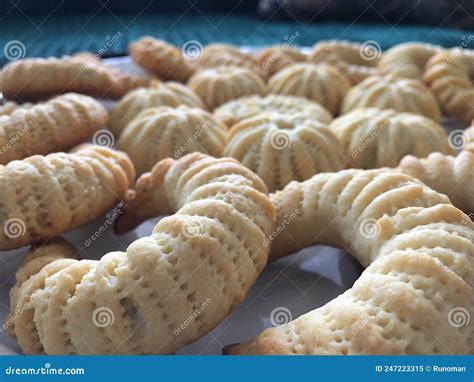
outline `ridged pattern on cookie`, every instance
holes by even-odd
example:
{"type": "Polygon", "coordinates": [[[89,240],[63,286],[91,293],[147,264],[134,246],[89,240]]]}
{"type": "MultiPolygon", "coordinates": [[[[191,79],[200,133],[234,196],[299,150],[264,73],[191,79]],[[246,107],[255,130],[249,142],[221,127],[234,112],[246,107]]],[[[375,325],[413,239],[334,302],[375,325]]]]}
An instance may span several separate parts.
{"type": "Polygon", "coordinates": [[[75,92],[98,97],[119,98],[130,90],[141,86],[145,86],[150,82],[150,78],[133,76],[127,73],[103,65],[100,61],[66,56],[62,58],[34,58],[18,60],[7,64],[2,70],[0,76],[0,90],[6,98],[17,98],[21,100],[34,99],[69,92],[75,92]]]}
{"type": "Polygon", "coordinates": [[[219,122],[210,114],[202,109],[183,106],[174,108],[166,107],[148,108],[143,111],[126,126],[118,141],[118,148],[128,154],[133,162],[138,175],[150,170],[159,161],[166,158],[179,158],[193,152],[200,152],[217,157],[221,157],[225,141],[227,127],[219,122]]]}
{"type": "Polygon", "coordinates": [[[13,161],[4,166],[0,166],[0,182],[3,186],[0,201],[0,250],[17,248],[38,241],[48,239],[100,216],[107,212],[123,197],[134,177],[133,165],[125,154],[108,148],[90,145],[84,145],[73,153],[55,153],[45,156],[35,155],[19,161],[13,161]]]}
{"type": "Polygon", "coordinates": [[[470,123],[474,118],[474,54],[469,54],[457,49],[441,52],[432,57],[426,64],[426,70],[424,74],[424,80],[436,96],[444,112],[466,123],[470,123]]]}
{"type": "Polygon", "coordinates": [[[450,204],[446,196],[434,191],[408,175],[382,170],[350,170],[334,173],[319,174],[307,181],[290,183],[285,189],[272,195],[272,201],[277,210],[277,226],[286,222],[285,227],[273,240],[271,258],[277,258],[309,245],[326,244],[344,248],[351,253],[367,268],[351,288],[327,304],[286,324],[266,330],[249,343],[231,348],[230,354],[469,354],[473,347],[473,325],[456,325],[451,316],[454,309],[465,311],[469,318],[474,312],[473,296],[474,268],[474,225],[469,217],[450,204]],[[289,223],[286,217],[296,210],[300,211],[289,223]]]}
{"type": "Polygon", "coordinates": [[[78,94],[70,93],[58,96],[44,103],[37,104],[27,107],[19,106],[7,116],[3,116],[0,126],[0,164],[5,164],[14,159],[21,159],[36,154],[47,154],[51,152],[66,150],[88,139],[97,130],[106,126],[108,119],[108,113],[102,104],[90,97],[78,94]]]}
{"type": "Polygon", "coordinates": [[[271,76],[283,68],[294,63],[306,61],[307,55],[296,48],[285,45],[275,45],[262,49],[257,56],[257,65],[261,72],[265,73],[266,78],[271,76]]]}
{"type": "Polygon", "coordinates": [[[356,108],[375,107],[382,109],[393,109],[399,112],[408,112],[423,115],[436,121],[439,120],[440,112],[437,102],[434,96],[431,92],[421,81],[409,79],[402,79],[389,76],[375,76],[368,78],[351,89],[346,96],[342,104],[341,111],[344,114],[356,108]]]}
{"type": "Polygon", "coordinates": [[[325,108],[318,104],[309,100],[300,97],[271,94],[265,97],[255,96],[245,97],[232,101],[228,102],[214,110],[214,116],[230,127],[243,119],[255,116],[263,112],[274,112],[287,114],[298,113],[303,113],[314,118],[322,123],[327,124],[332,120],[332,116],[325,108]]]}
{"type": "Polygon", "coordinates": [[[346,159],[335,135],[323,124],[302,114],[285,115],[281,114],[263,114],[242,121],[233,126],[229,133],[224,155],[236,158],[244,165],[260,176],[267,186],[270,192],[281,189],[293,180],[305,180],[318,173],[342,170],[346,164],[346,159]]]}
{"type": "Polygon", "coordinates": [[[174,82],[157,83],[150,88],[140,88],[132,91],[119,100],[110,113],[110,119],[109,126],[112,132],[117,136],[119,136],[128,123],[134,118],[143,110],[150,107],[168,106],[175,107],[182,105],[201,108],[205,107],[199,97],[189,88],[181,84],[174,82]]]}
{"type": "Polygon", "coordinates": [[[383,53],[380,61],[378,65],[380,72],[385,75],[388,74],[398,78],[407,78],[411,79],[422,80],[426,62],[434,55],[442,50],[440,47],[431,44],[415,43],[405,43],[397,45],[383,53]]]}
{"type": "Polygon", "coordinates": [[[211,110],[231,100],[251,95],[263,95],[266,90],[265,81],[254,71],[245,67],[227,66],[219,66],[199,71],[190,78],[187,84],[189,88],[195,92],[203,101],[207,108],[211,110]]]}
{"type": "MultiPolygon", "coordinates": [[[[151,235],[134,241],[125,252],[110,252],[98,261],[88,260],[78,261],[65,259],[52,261],[20,286],[17,295],[28,303],[27,309],[18,312],[19,306],[12,306],[12,313],[23,323],[25,315],[34,319],[28,321],[28,333],[20,343],[24,352],[38,354],[169,354],[208,333],[242,300],[266,263],[269,248],[262,243],[274,226],[274,210],[262,181],[249,170],[231,158],[217,159],[195,153],[176,161],[168,159],[157,164],[151,173],[144,174],[138,181],[136,197],[130,202],[133,209],[152,198],[153,202],[147,212],[156,214],[175,211],[174,215],[162,219],[155,227],[151,235]],[[106,312],[109,318],[104,325],[94,316],[98,312],[106,312]],[[28,347],[35,337],[38,341],[36,347],[28,347]]],[[[15,324],[15,333],[22,330],[15,324]]]]}
{"type": "Polygon", "coordinates": [[[289,66],[283,69],[271,77],[268,83],[269,91],[279,94],[298,96],[310,99],[324,106],[333,114],[337,114],[343,100],[351,86],[349,82],[343,74],[337,69],[325,64],[296,63],[289,66]]]}
{"type": "Polygon", "coordinates": [[[352,167],[367,169],[385,167],[396,167],[402,158],[407,154],[411,154],[417,157],[424,157],[433,152],[438,151],[444,154],[453,154],[454,151],[449,144],[448,137],[441,126],[432,120],[423,116],[411,113],[399,113],[393,110],[381,110],[377,108],[363,108],[354,110],[334,120],[329,127],[337,137],[352,167]]]}
{"type": "Polygon", "coordinates": [[[178,48],[161,40],[154,39],[153,37],[145,36],[130,44],[129,49],[130,54],[134,62],[158,76],[162,79],[174,80],[182,82],[186,82],[196,70],[195,66],[191,61],[186,59],[178,48]]]}
{"type": "Polygon", "coordinates": [[[378,71],[377,66],[380,56],[380,51],[375,47],[370,45],[364,46],[360,44],[346,41],[329,40],[318,42],[313,48],[308,60],[314,63],[327,63],[335,66],[348,77],[352,84],[356,84],[362,81],[366,78],[372,75],[376,75],[378,71]]]}

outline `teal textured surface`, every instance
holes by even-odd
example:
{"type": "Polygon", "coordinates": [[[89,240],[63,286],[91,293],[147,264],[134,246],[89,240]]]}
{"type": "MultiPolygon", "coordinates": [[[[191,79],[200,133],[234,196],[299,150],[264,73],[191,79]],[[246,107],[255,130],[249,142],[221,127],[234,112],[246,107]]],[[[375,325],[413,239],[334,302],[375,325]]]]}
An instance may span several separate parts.
{"type": "MultiPolygon", "coordinates": [[[[384,50],[395,44],[407,41],[422,41],[447,47],[456,46],[472,48],[474,44],[471,32],[459,30],[434,28],[427,26],[416,26],[376,24],[314,23],[307,24],[296,22],[267,22],[254,16],[240,14],[226,15],[183,14],[139,15],[118,15],[110,13],[93,16],[80,15],[76,16],[36,16],[31,18],[19,17],[4,17],[0,22],[0,48],[5,47],[10,41],[19,40],[25,47],[25,57],[59,56],[85,50],[101,54],[106,57],[126,54],[128,43],[143,35],[150,35],[161,38],[180,46],[190,40],[197,40],[203,45],[218,41],[240,45],[256,46],[284,42],[288,39],[292,40],[294,45],[309,46],[322,39],[344,39],[356,41],[376,40],[384,50]]],[[[4,64],[6,60],[4,49],[0,49],[0,63],[4,64]]]]}

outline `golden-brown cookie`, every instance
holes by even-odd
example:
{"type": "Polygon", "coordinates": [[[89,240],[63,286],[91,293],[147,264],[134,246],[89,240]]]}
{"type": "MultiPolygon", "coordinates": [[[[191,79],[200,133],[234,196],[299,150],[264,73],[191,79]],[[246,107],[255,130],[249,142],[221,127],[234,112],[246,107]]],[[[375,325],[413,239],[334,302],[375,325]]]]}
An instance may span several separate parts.
{"type": "Polygon", "coordinates": [[[261,77],[254,71],[245,67],[227,66],[219,66],[199,71],[189,79],[187,85],[192,90],[201,98],[208,109],[212,110],[228,101],[245,96],[254,95],[263,95],[266,90],[265,84],[261,77]]]}
{"type": "Polygon", "coordinates": [[[435,55],[427,62],[424,77],[426,83],[436,96],[444,112],[449,115],[457,118],[467,124],[471,122],[474,118],[474,54],[469,54],[459,49],[454,49],[441,52],[435,55]]]}
{"type": "Polygon", "coordinates": [[[407,154],[411,154],[417,157],[424,157],[433,152],[438,151],[444,154],[454,154],[453,150],[449,143],[448,137],[441,126],[432,120],[423,116],[411,113],[399,113],[393,110],[381,110],[377,108],[361,108],[352,111],[334,120],[329,127],[337,137],[353,168],[368,169],[386,167],[396,167],[402,158],[407,154]]]}
{"type": "Polygon", "coordinates": [[[271,76],[283,68],[294,63],[306,61],[307,55],[300,50],[291,46],[282,44],[284,45],[276,45],[267,47],[259,51],[257,58],[257,65],[261,72],[263,72],[267,78],[271,76]]]}
{"type": "Polygon", "coordinates": [[[119,136],[128,123],[143,110],[150,107],[168,106],[172,107],[176,107],[180,105],[186,105],[192,107],[205,108],[204,104],[198,96],[188,87],[176,82],[166,82],[162,83],[156,83],[152,86],[148,88],[140,88],[132,91],[125,95],[113,108],[110,113],[110,119],[109,126],[111,131],[117,136],[119,136]]]}
{"type": "Polygon", "coordinates": [[[106,126],[108,119],[108,113],[102,104],[88,96],[72,93],[68,93],[51,99],[47,102],[28,106],[19,106],[8,115],[1,117],[0,130],[0,164],[5,164],[14,159],[21,159],[36,154],[44,155],[52,152],[66,150],[88,139],[98,130],[106,126]]]}
{"type": "Polygon", "coordinates": [[[281,189],[293,180],[305,180],[318,173],[342,170],[346,164],[346,158],[334,134],[328,129],[326,125],[304,114],[285,114],[267,113],[243,120],[234,125],[229,132],[227,144],[223,155],[233,157],[258,175],[265,183],[270,192],[281,189]]]}
{"type": "Polygon", "coordinates": [[[319,41],[313,48],[313,50],[309,57],[309,61],[315,63],[327,63],[336,67],[349,78],[352,84],[356,84],[362,81],[366,78],[372,75],[376,75],[378,71],[377,66],[381,53],[380,48],[374,43],[367,42],[362,44],[354,43],[346,41],[328,40],[330,41],[319,41]]]}
{"type": "Polygon", "coordinates": [[[205,46],[199,59],[199,64],[205,68],[210,68],[220,66],[234,66],[250,68],[255,70],[257,67],[255,58],[250,53],[244,52],[238,47],[233,45],[216,43],[205,46]]]}
{"type": "Polygon", "coordinates": [[[195,72],[196,68],[192,61],[185,58],[180,50],[176,47],[162,40],[158,40],[152,37],[145,36],[129,45],[129,52],[134,62],[140,66],[148,70],[162,79],[174,80],[182,82],[186,82],[191,76],[195,72]]]}
{"type": "Polygon", "coordinates": [[[201,152],[216,157],[221,157],[224,146],[227,127],[218,121],[209,113],[199,108],[190,108],[186,106],[181,106],[174,108],[164,106],[157,108],[149,108],[144,110],[128,124],[122,133],[117,143],[119,149],[127,153],[131,159],[138,175],[151,170],[158,161],[167,158],[177,159],[192,152],[201,152]]]}
{"type": "Polygon", "coordinates": [[[142,86],[146,86],[150,81],[150,77],[137,77],[104,65],[100,61],[66,56],[61,58],[35,58],[18,60],[5,65],[0,74],[0,91],[9,99],[15,98],[20,100],[37,99],[62,93],[71,92],[76,92],[98,97],[103,97],[115,99],[119,98],[132,89],[142,86]]]}
{"type": "Polygon", "coordinates": [[[474,225],[469,217],[450,204],[448,198],[408,175],[386,170],[352,170],[320,174],[304,182],[292,182],[283,190],[272,195],[271,199],[277,210],[277,227],[285,227],[273,236],[271,258],[278,258],[310,245],[325,244],[342,248],[354,255],[366,269],[350,289],[325,305],[280,326],[269,328],[247,343],[227,348],[230,354],[418,354],[470,354],[474,339],[472,325],[466,324],[474,313],[473,291],[474,273],[474,225]],[[457,318],[461,311],[461,325],[457,318]]]}
{"type": "MultiPolygon", "coordinates": [[[[151,172],[139,178],[133,200],[128,201],[132,211],[147,204],[147,214],[176,213],[159,221],[151,235],[134,241],[125,252],[110,252],[98,261],[62,259],[52,261],[19,285],[11,309],[11,315],[15,317],[14,329],[23,352],[37,354],[168,354],[205,335],[224,319],[242,300],[266,263],[269,247],[264,244],[265,237],[271,233],[274,223],[274,209],[268,197],[265,185],[257,176],[233,159],[217,159],[195,152],[176,161],[168,159],[158,163],[151,172]]],[[[126,211],[122,218],[129,218],[126,211]]]]}
{"type": "Polygon", "coordinates": [[[273,93],[303,97],[319,103],[325,107],[333,114],[337,114],[341,105],[342,101],[348,92],[351,86],[345,75],[341,73],[338,69],[326,64],[297,63],[288,66],[281,70],[270,78],[268,83],[269,91],[273,93]]]}
{"type": "Polygon", "coordinates": [[[240,121],[247,118],[252,117],[264,112],[274,112],[286,114],[304,113],[325,124],[329,124],[332,119],[332,115],[325,108],[318,104],[307,99],[299,97],[271,94],[264,97],[256,96],[244,97],[236,100],[230,101],[215,109],[214,114],[218,119],[227,125],[231,126],[240,121]]]}
{"type": "Polygon", "coordinates": [[[374,76],[366,79],[351,89],[346,96],[342,104],[341,110],[342,114],[348,113],[350,111],[357,108],[376,107],[380,109],[392,109],[401,112],[408,112],[423,115],[433,120],[438,121],[440,117],[440,111],[436,100],[434,96],[426,86],[420,81],[411,79],[402,79],[390,76],[374,76]]]}
{"type": "Polygon", "coordinates": [[[106,213],[123,197],[134,178],[134,170],[131,161],[124,153],[100,146],[84,145],[73,154],[55,153],[45,156],[35,155],[19,161],[13,161],[4,166],[0,166],[0,181],[2,185],[2,192],[0,198],[0,250],[12,249],[53,237],[62,232],[69,230],[106,213]]]}
{"type": "Polygon", "coordinates": [[[386,75],[391,75],[400,78],[406,78],[419,80],[423,80],[424,69],[427,61],[434,55],[443,49],[434,45],[422,43],[414,43],[410,42],[396,45],[390,49],[383,53],[378,66],[381,74],[386,75]]]}

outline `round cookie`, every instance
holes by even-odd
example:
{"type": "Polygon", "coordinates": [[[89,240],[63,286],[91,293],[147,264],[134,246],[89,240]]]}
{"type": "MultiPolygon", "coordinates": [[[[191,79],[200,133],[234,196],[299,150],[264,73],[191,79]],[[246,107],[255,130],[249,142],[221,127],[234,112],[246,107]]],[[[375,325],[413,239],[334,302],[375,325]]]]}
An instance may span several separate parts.
{"type": "Polygon", "coordinates": [[[138,175],[151,170],[158,161],[167,158],[177,159],[192,152],[200,152],[217,157],[222,155],[227,127],[214,119],[212,115],[202,109],[183,106],[175,108],[164,106],[162,107],[145,109],[130,122],[123,131],[117,143],[117,147],[128,154],[134,165],[138,175]]]}
{"type": "Polygon", "coordinates": [[[436,99],[430,91],[421,81],[410,79],[402,79],[389,76],[374,76],[366,79],[351,89],[346,96],[342,103],[341,112],[343,114],[358,108],[375,107],[381,109],[392,109],[401,112],[408,112],[423,115],[433,120],[438,121],[440,116],[440,111],[436,99]]]}
{"type": "Polygon", "coordinates": [[[293,180],[305,180],[318,173],[339,170],[345,166],[346,160],[342,150],[334,134],[323,124],[303,114],[286,114],[268,113],[243,120],[233,126],[229,132],[228,139],[224,152],[224,156],[234,157],[260,177],[265,183],[270,192],[281,189],[293,180]]]}
{"type": "Polygon", "coordinates": [[[325,107],[333,114],[337,114],[341,105],[342,101],[351,87],[350,83],[342,73],[337,69],[327,64],[296,63],[288,66],[281,70],[270,78],[268,83],[269,91],[279,94],[298,96],[307,98],[319,103],[325,107]]]}
{"type": "Polygon", "coordinates": [[[115,136],[119,136],[128,123],[143,110],[150,107],[168,106],[172,107],[176,107],[180,105],[184,105],[192,107],[205,108],[204,104],[198,96],[188,87],[176,82],[165,82],[163,83],[157,83],[153,86],[148,88],[140,88],[130,92],[122,98],[119,101],[113,108],[110,113],[109,127],[115,136]]]}
{"type": "Polygon", "coordinates": [[[254,71],[245,67],[227,66],[218,66],[212,68],[201,70],[189,79],[187,85],[192,90],[201,98],[208,109],[212,110],[228,101],[245,96],[254,95],[263,95],[265,92],[265,84],[261,77],[254,71]]]}
{"type": "Polygon", "coordinates": [[[214,110],[215,117],[230,127],[239,121],[247,118],[252,117],[264,112],[274,112],[288,114],[299,113],[303,113],[319,121],[324,124],[329,124],[332,119],[332,115],[325,108],[318,104],[309,100],[299,97],[271,94],[264,97],[256,96],[245,97],[228,102],[219,107],[214,110]]]}
{"type": "Polygon", "coordinates": [[[441,126],[429,118],[411,113],[399,113],[393,110],[381,110],[377,108],[361,108],[352,111],[334,120],[329,127],[337,137],[352,167],[368,169],[386,167],[396,167],[404,155],[411,154],[417,157],[424,157],[436,151],[446,154],[453,154],[454,151],[449,144],[448,137],[441,126]]]}

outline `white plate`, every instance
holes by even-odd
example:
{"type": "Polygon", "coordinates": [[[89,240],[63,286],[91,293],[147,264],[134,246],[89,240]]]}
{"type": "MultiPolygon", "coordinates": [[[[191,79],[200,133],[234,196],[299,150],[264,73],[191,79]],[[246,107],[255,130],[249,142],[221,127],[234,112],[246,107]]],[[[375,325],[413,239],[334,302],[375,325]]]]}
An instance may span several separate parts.
{"type": "MultiPolygon", "coordinates": [[[[360,265],[349,255],[337,249],[320,246],[312,247],[268,265],[249,292],[245,301],[213,331],[193,344],[181,349],[177,354],[220,354],[223,346],[248,340],[266,328],[277,323],[282,323],[323,305],[351,287],[362,271],[360,265]]],[[[125,250],[128,245],[136,239],[150,234],[157,219],[149,220],[127,234],[120,236],[115,235],[112,226],[106,226],[106,217],[61,235],[81,250],[81,257],[98,259],[108,252],[118,250],[125,250]],[[85,243],[102,225],[108,227],[88,248],[85,243]]],[[[9,291],[14,283],[14,274],[20,260],[29,248],[23,248],[0,253],[0,320],[2,324],[9,309],[9,291]]],[[[20,352],[17,342],[9,336],[4,328],[0,328],[0,354],[14,354],[20,352]]],[[[129,57],[104,60],[110,65],[137,74],[143,71],[132,63],[129,57]]],[[[111,102],[105,103],[110,108],[111,102]]]]}

